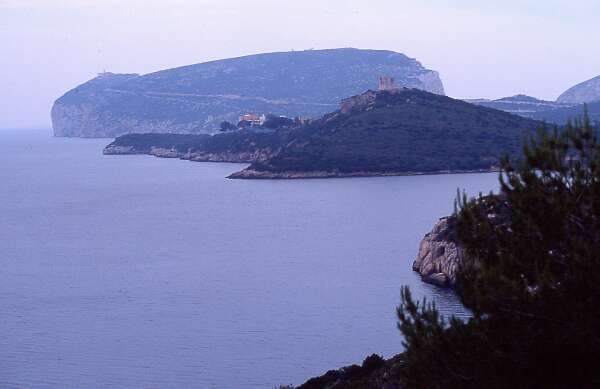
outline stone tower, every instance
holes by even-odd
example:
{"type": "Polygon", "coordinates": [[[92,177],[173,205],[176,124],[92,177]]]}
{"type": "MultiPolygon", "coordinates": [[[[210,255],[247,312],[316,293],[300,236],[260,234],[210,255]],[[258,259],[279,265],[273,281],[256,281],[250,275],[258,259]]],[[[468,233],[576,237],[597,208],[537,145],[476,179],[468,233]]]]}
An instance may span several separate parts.
{"type": "Polygon", "coordinates": [[[384,91],[395,90],[396,88],[394,78],[389,76],[380,76],[379,79],[378,86],[378,90],[380,91],[384,91]]]}

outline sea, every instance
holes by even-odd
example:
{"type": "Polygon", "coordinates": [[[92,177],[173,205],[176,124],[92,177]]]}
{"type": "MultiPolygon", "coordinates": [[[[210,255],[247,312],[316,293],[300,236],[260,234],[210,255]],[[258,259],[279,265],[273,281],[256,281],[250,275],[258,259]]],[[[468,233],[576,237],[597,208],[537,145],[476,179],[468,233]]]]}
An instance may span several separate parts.
{"type": "Polygon", "coordinates": [[[299,384],[330,369],[361,362],[373,352],[387,358],[403,350],[395,312],[403,285],[408,285],[416,298],[434,301],[443,315],[465,318],[470,314],[451,291],[423,283],[411,267],[421,240],[439,218],[452,213],[458,189],[472,196],[498,189],[497,173],[389,177],[291,180],[228,180],[227,175],[246,167],[240,164],[202,163],[142,156],[103,156],[102,149],[111,139],[54,138],[50,130],[0,130],[0,388],[271,388],[288,384],[299,384]]]}

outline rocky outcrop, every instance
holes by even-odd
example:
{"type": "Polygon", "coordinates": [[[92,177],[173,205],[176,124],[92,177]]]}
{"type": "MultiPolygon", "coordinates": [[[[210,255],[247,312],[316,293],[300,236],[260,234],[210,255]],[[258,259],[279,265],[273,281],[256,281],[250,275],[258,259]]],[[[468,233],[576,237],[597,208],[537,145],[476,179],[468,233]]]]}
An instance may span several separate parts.
{"type": "MultiPolygon", "coordinates": [[[[413,270],[419,273],[424,281],[430,283],[442,286],[454,286],[457,280],[457,273],[466,262],[478,268],[477,260],[471,261],[472,257],[467,258],[465,246],[461,245],[457,236],[457,224],[458,220],[456,215],[440,218],[429,233],[425,235],[420,244],[418,254],[413,264],[413,270]]],[[[497,238],[495,231],[512,231],[511,223],[514,218],[512,208],[504,194],[491,194],[477,199],[474,211],[480,223],[486,223],[490,235],[484,239],[490,244],[497,238]]]]}
{"type": "MultiPolygon", "coordinates": [[[[340,104],[340,113],[344,114],[348,114],[353,111],[357,111],[366,109],[367,107],[375,102],[378,94],[377,92],[372,90],[368,90],[367,92],[347,98],[343,99],[340,104]]],[[[393,93],[396,91],[387,91],[387,93],[393,93]]]]}
{"type": "Polygon", "coordinates": [[[103,155],[133,155],[148,154],[150,151],[140,150],[137,149],[133,146],[119,146],[110,144],[103,149],[103,155]]]}
{"type": "Polygon", "coordinates": [[[413,270],[419,273],[424,281],[430,283],[441,286],[453,286],[456,281],[456,273],[464,256],[464,251],[458,244],[455,237],[455,230],[456,216],[440,218],[433,228],[431,232],[427,233],[420,244],[419,251],[416,259],[413,264],[413,270]]]}
{"type": "Polygon", "coordinates": [[[596,77],[576,85],[572,87],[559,96],[557,100],[560,103],[564,103],[579,104],[600,101],[600,76],[596,77]]]}
{"type": "Polygon", "coordinates": [[[263,161],[271,157],[276,151],[269,149],[261,149],[257,150],[240,152],[231,152],[227,151],[221,152],[194,152],[188,153],[181,157],[181,159],[199,162],[218,162],[241,163],[250,163],[258,161],[263,161]]]}
{"type": "Polygon", "coordinates": [[[346,49],[337,49],[261,54],[197,64],[144,75],[104,73],[66,93],[55,102],[51,112],[55,136],[99,137],[115,137],[130,133],[169,133],[190,134],[213,133],[222,121],[237,122],[239,115],[249,112],[274,113],[291,117],[318,117],[335,109],[342,98],[360,93],[374,86],[378,76],[387,75],[395,78],[397,85],[421,89],[440,94],[445,93],[438,73],[424,67],[417,61],[402,54],[383,50],[346,49]]]}
{"type": "Polygon", "coordinates": [[[184,152],[174,149],[170,149],[153,147],[149,150],[139,150],[131,146],[114,146],[110,145],[104,148],[103,153],[105,155],[149,155],[161,158],[178,158],[184,160],[199,162],[218,162],[241,163],[251,163],[257,161],[263,161],[267,159],[272,155],[273,151],[267,149],[241,152],[228,152],[230,151],[216,152],[190,151],[184,152]]]}

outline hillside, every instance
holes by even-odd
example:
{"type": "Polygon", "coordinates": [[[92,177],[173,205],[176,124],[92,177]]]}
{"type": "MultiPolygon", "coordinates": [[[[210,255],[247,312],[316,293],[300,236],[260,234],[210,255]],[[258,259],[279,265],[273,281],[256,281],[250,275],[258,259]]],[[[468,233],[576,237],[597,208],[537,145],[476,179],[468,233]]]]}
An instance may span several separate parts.
{"type": "Polygon", "coordinates": [[[485,171],[497,168],[500,156],[505,153],[516,154],[520,151],[521,142],[526,134],[530,134],[541,123],[501,111],[471,104],[458,100],[414,89],[401,89],[388,92],[367,92],[344,101],[341,109],[295,131],[293,138],[282,150],[271,158],[253,163],[249,168],[234,174],[231,178],[290,178],[380,175],[472,171],[485,171]]]}
{"type": "Polygon", "coordinates": [[[217,129],[221,121],[237,122],[238,116],[248,112],[263,114],[274,113],[287,116],[318,117],[335,109],[342,98],[359,93],[373,86],[378,76],[387,75],[394,77],[397,84],[443,94],[444,90],[437,72],[426,69],[417,61],[397,52],[378,50],[364,50],[348,48],[260,54],[203,63],[165,70],[141,76],[104,73],[66,93],[55,102],[51,114],[55,136],[114,137],[128,133],[210,133],[217,129]]]}

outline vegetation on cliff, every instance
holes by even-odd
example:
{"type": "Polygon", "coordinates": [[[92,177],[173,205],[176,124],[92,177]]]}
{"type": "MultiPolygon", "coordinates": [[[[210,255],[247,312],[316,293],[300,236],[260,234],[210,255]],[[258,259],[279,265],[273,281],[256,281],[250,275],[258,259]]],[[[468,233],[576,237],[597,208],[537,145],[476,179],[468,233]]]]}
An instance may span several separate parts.
{"type": "Polygon", "coordinates": [[[523,158],[517,163],[508,158],[502,161],[501,198],[495,197],[482,197],[472,200],[460,199],[457,223],[458,238],[468,255],[458,273],[457,290],[462,301],[474,314],[468,322],[453,319],[444,322],[432,304],[414,302],[407,287],[402,290],[402,303],[398,310],[399,327],[404,336],[406,349],[400,381],[408,387],[447,388],[476,388],[537,387],[570,388],[597,387],[600,383],[600,333],[600,214],[600,141],[588,120],[576,126],[569,126],[563,133],[543,131],[525,147],[523,158]],[[506,217],[505,222],[497,223],[489,216],[498,211],[499,206],[506,217]]]}

